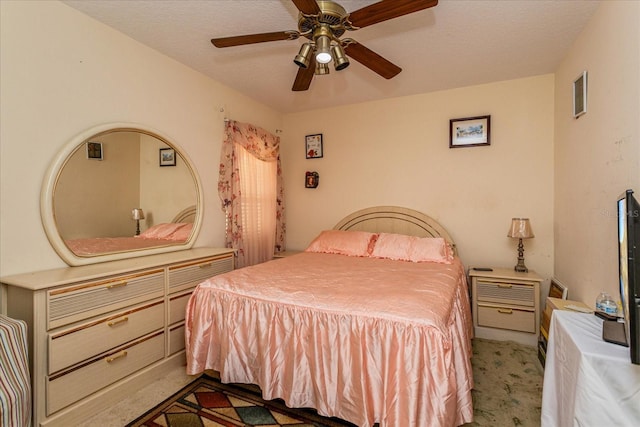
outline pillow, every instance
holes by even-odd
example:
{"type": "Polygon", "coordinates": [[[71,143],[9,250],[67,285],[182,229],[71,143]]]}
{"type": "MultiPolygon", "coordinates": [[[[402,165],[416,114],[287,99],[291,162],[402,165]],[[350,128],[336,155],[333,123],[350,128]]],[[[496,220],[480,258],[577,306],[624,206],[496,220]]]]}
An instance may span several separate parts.
{"type": "Polygon", "coordinates": [[[193,227],[193,223],[187,223],[183,225],[185,226],[179,228],[175,231],[169,236],[166,238],[173,241],[185,241],[190,237],[193,227]]]}
{"type": "Polygon", "coordinates": [[[318,235],[307,248],[304,252],[313,252],[339,254],[353,256],[365,257],[370,255],[376,240],[378,234],[361,231],[325,230],[318,235]]]}
{"type": "Polygon", "coordinates": [[[142,238],[165,239],[169,238],[179,229],[188,224],[184,223],[162,223],[153,226],[141,233],[138,237],[142,238]]]}
{"type": "Polygon", "coordinates": [[[411,256],[410,260],[414,262],[433,262],[450,264],[453,260],[453,252],[451,246],[441,237],[436,238],[417,238],[413,242],[411,256]]]}
{"type": "Polygon", "coordinates": [[[414,236],[386,233],[380,233],[371,254],[372,257],[415,262],[433,262],[450,264],[453,260],[453,254],[444,238],[439,237],[435,238],[428,237],[422,238],[414,236]]]}

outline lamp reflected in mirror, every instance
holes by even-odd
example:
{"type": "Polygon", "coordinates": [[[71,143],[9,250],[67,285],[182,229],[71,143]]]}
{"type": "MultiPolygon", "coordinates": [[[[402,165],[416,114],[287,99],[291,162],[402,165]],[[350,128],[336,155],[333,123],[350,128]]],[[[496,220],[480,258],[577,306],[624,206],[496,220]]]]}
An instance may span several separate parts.
{"type": "Polygon", "coordinates": [[[132,219],[136,221],[136,231],[135,236],[140,235],[140,220],[145,218],[144,211],[140,208],[134,208],[131,213],[131,215],[132,219]]]}

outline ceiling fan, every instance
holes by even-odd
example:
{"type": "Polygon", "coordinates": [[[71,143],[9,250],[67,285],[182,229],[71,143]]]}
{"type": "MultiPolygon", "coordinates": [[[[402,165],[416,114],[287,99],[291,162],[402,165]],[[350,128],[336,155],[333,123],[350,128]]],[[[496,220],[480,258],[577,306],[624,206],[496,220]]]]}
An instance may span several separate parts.
{"type": "Polygon", "coordinates": [[[308,90],[314,75],[329,74],[329,63],[333,61],[336,72],[349,67],[349,56],[388,80],[403,70],[399,67],[351,38],[340,38],[347,31],[352,31],[384,21],[432,7],[438,5],[438,0],[383,0],[349,13],[337,2],[325,0],[291,0],[299,11],[298,30],[284,31],[236,36],[217,38],[211,40],[214,46],[220,48],[266,42],[285,40],[297,40],[301,35],[310,40],[303,44],[293,62],[300,67],[291,90],[296,91],[308,90]]]}

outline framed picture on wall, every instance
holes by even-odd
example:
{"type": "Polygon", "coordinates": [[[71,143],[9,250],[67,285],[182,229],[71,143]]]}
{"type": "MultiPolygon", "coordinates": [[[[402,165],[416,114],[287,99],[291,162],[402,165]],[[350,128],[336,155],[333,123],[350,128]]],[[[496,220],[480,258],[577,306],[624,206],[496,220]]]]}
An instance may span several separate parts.
{"type": "Polygon", "coordinates": [[[324,157],[323,156],[323,139],[322,134],[314,134],[312,135],[306,135],[305,139],[306,159],[320,158],[324,157]]]}
{"type": "Polygon", "coordinates": [[[490,145],[490,115],[482,116],[456,119],[450,119],[450,142],[449,147],[452,148],[476,146],[483,146],[490,145]]]}
{"type": "Polygon", "coordinates": [[[176,157],[175,150],[172,148],[163,148],[159,150],[160,155],[159,162],[160,167],[161,166],[176,166],[176,157]]]}
{"type": "Polygon", "coordinates": [[[86,144],[87,156],[88,159],[99,160],[103,160],[103,154],[102,143],[98,142],[87,142],[86,144]]]}
{"type": "Polygon", "coordinates": [[[587,109],[587,71],[583,71],[574,81],[573,86],[573,117],[577,118],[586,113],[587,109]]]}

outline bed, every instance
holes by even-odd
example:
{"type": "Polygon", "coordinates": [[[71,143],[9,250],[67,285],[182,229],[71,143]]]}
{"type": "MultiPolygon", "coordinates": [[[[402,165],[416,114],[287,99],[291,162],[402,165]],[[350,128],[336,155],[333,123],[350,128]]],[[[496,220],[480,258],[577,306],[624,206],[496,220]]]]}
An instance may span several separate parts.
{"type": "Polygon", "coordinates": [[[455,253],[455,245],[446,230],[433,219],[417,211],[398,207],[373,207],[349,215],[331,230],[323,231],[303,253],[236,270],[210,279],[198,285],[187,305],[185,334],[188,374],[195,375],[208,370],[216,371],[224,383],[247,383],[260,385],[264,399],[282,398],[290,407],[313,407],[322,415],[339,417],[360,426],[454,426],[472,421],[471,317],[464,267],[455,253]]]}
{"type": "Polygon", "coordinates": [[[154,225],[137,236],[117,237],[103,237],[72,239],[64,240],[67,247],[77,256],[85,256],[159,247],[168,245],[185,243],[191,235],[194,219],[195,221],[196,209],[195,205],[181,210],[173,219],[170,223],[163,223],[154,225]]]}

